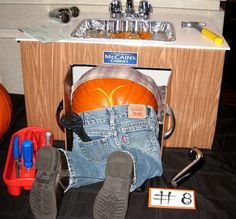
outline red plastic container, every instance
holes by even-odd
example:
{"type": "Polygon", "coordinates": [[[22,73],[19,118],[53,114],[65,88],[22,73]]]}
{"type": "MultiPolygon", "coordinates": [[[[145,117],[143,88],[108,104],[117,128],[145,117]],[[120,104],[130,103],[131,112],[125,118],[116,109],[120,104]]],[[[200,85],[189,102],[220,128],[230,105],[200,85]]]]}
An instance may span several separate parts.
{"type": "MultiPolygon", "coordinates": [[[[25,190],[30,190],[32,186],[33,180],[34,182],[36,172],[35,167],[35,162],[39,148],[45,146],[45,135],[49,130],[43,128],[35,127],[29,127],[22,129],[12,135],[11,139],[10,144],[8,151],[7,158],[4,170],[3,176],[3,180],[6,185],[9,193],[14,196],[19,196],[21,193],[21,187],[25,190]],[[34,150],[33,151],[33,167],[29,169],[25,168],[22,162],[21,165],[20,174],[19,178],[17,178],[16,173],[15,162],[13,156],[13,140],[16,135],[20,136],[19,137],[19,147],[21,151],[21,145],[23,141],[27,139],[32,141],[34,150]]],[[[50,146],[51,144],[52,146],[53,137],[52,135],[50,146]]]]}

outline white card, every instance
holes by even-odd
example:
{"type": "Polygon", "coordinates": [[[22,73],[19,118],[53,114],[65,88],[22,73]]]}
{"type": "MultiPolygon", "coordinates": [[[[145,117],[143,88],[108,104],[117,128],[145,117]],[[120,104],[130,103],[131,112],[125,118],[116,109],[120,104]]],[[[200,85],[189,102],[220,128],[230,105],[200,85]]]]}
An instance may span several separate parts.
{"type": "Polygon", "coordinates": [[[149,196],[148,207],[153,208],[165,208],[184,209],[196,209],[195,202],[195,194],[194,190],[183,190],[175,189],[157,188],[149,188],[149,196]]]}

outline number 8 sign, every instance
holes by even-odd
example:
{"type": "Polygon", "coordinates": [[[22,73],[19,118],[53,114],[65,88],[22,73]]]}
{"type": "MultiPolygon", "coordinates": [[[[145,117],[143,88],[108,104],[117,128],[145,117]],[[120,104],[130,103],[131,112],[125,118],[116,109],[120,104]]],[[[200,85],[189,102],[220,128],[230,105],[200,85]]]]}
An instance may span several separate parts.
{"type": "Polygon", "coordinates": [[[196,209],[195,202],[195,192],[192,190],[184,190],[174,189],[154,188],[149,188],[149,196],[148,207],[153,208],[166,208],[185,209],[196,209]]]}

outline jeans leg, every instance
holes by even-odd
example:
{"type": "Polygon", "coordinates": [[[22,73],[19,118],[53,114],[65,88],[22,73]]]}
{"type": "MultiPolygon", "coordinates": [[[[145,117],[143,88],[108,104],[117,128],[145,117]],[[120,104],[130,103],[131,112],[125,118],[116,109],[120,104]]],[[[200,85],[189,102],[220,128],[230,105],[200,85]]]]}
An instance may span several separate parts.
{"type": "Polygon", "coordinates": [[[102,181],[104,181],[105,175],[105,165],[103,164],[95,164],[90,162],[85,158],[79,154],[75,153],[72,152],[74,151],[63,151],[65,154],[67,159],[70,176],[69,185],[65,192],[69,190],[71,188],[77,188],[82,186],[91,184],[96,183],[102,181]]]}
{"type": "Polygon", "coordinates": [[[158,176],[162,175],[163,170],[162,167],[161,159],[154,159],[153,156],[156,156],[160,158],[160,155],[157,153],[152,156],[150,156],[144,153],[140,150],[136,148],[132,148],[126,151],[129,153],[130,153],[133,158],[134,162],[134,179],[130,190],[131,192],[140,187],[146,180],[156,176],[158,176]]]}

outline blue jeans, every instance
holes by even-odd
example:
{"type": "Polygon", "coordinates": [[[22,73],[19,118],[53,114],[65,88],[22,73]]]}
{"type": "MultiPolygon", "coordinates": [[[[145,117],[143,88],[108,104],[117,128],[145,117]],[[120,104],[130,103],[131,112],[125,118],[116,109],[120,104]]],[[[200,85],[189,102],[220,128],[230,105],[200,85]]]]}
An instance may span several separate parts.
{"type": "Polygon", "coordinates": [[[86,132],[91,139],[89,142],[84,142],[74,133],[73,147],[72,151],[64,151],[67,159],[70,176],[69,186],[66,191],[71,188],[76,188],[105,180],[105,172],[106,160],[111,153],[117,151],[123,151],[128,153],[132,156],[134,163],[134,179],[130,191],[132,191],[139,187],[144,183],[146,179],[162,175],[163,170],[160,155],[160,146],[158,140],[159,128],[156,114],[152,107],[146,105],[146,118],[128,118],[128,105],[119,105],[114,107],[85,112],[80,114],[84,124],[84,128],[86,132]]]}

